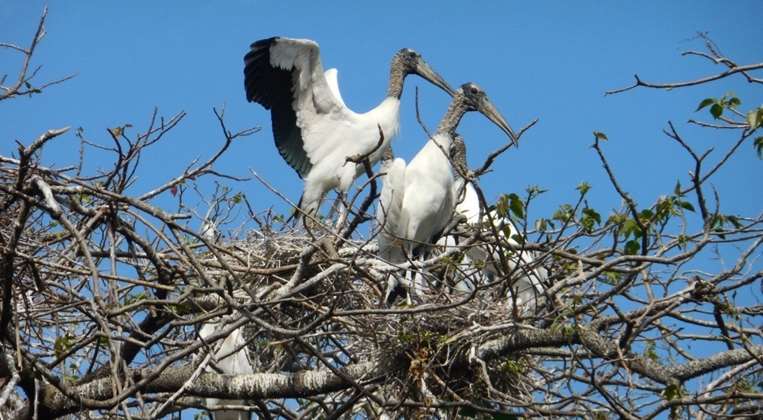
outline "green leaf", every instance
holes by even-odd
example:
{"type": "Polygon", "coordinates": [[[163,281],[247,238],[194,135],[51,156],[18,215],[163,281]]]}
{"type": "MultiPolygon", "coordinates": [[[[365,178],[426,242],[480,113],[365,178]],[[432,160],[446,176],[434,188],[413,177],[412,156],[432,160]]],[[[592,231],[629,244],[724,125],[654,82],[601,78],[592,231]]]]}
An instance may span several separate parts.
{"type": "Polygon", "coordinates": [[[716,214],[712,219],[710,225],[717,230],[722,230],[724,223],[726,219],[724,215],[720,214],[716,214]]]}
{"type": "Polygon", "coordinates": [[[737,217],[733,215],[729,215],[725,218],[737,229],[739,229],[743,226],[742,225],[737,217]]]}
{"type": "Polygon", "coordinates": [[[654,214],[652,210],[648,209],[644,209],[639,214],[640,221],[641,220],[649,221],[652,218],[654,214]]]}
{"type": "Polygon", "coordinates": [[[612,271],[604,271],[604,276],[601,280],[605,283],[614,286],[618,284],[620,280],[620,273],[612,271]]]}
{"type": "Polygon", "coordinates": [[[64,335],[57,337],[54,343],[54,352],[57,358],[60,357],[68,351],[72,346],[74,337],[68,333],[64,335]]]}
{"type": "Polygon", "coordinates": [[[546,231],[548,226],[548,222],[547,219],[541,218],[537,220],[536,219],[535,226],[536,230],[541,233],[545,232],[546,231]]]}
{"type": "Polygon", "coordinates": [[[712,98],[707,98],[703,100],[702,100],[695,111],[696,112],[716,102],[716,99],[712,98]]]}
{"type": "Polygon", "coordinates": [[[123,127],[116,127],[114,128],[107,128],[107,130],[115,139],[122,136],[123,132],[123,127]]]}
{"type": "Polygon", "coordinates": [[[544,189],[536,185],[532,185],[526,188],[526,192],[528,193],[529,197],[533,198],[548,191],[547,189],[544,189]]]}
{"type": "Polygon", "coordinates": [[[659,357],[656,351],[656,346],[654,341],[652,340],[648,340],[645,347],[644,354],[646,357],[655,362],[659,362],[659,357]]]}
{"type": "Polygon", "coordinates": [[[680,249],[685,249],[689,239],[686,235],[680,234],[677,238],[678,244],[680,249]]]}
{"type": "Polygon", "coordinates": [[[623,214],[617,213],[612,213],[608,218],[607,224],[608,223],[610,223],[616,225],[620,225],[624,223],[628,217],[623,214]]]}
{"type": "Polygon", "coordinates": [[[508,217],[509,215],[509,198],[508,194],[504,194],[498,197],[498,201],[495,205],[495,210],[499,218],[508,217]]]}
{"type": "Polygon", "coordinates": [[[524,218],[524,206],[522,201],[517,194],[513,193],[509,194],[509,198],[510,202],[509,207],[513,214],[518,218],[524,218]]]}
{"type": "Polygon", "coordinates": [[[671,401],[678,398],[682,396],[683,392],[680,385],[671,384],[663,390],[663,395],[667,401],[671,401]]]}
{"type": "Polygon", "coordinates": [[[723,106],[718,103],[716,103],[711,106],[710,111],[711,115],[716,119],[717,119],[722,115],[723,111],[723,106]]]}
{"type": "Polygon", "coordinates": [[[623,224],[621,232],[626,240],[631,234],[635,238],[639,238],[642,234],[642,233],[638,225],[634,219],[627,219],[623,224]]]}
{"type": "Polygon", "coordinates": [[[676,184],[674,188],[674,195],[679,196],[679,198],[682,194],[681,193],[681,187],[680,180],[677,180],[676,184]]]}
{"type": "Polygon", "coordinates": [[[594,130],[593,134],[597,140],[607,141],[608,139],[608,138],[603,132],[595,131],[594,130]]]}
{"type": "Polygon", "coordinates": [[[749,124],[751,130],[757,129],[759,127],[763,124],[763,107],[749,111],[746,116],[747,123],[749,124]]]}
{"type": "Polygon", "coordinates": [[[564,223],[570,220],[573,216],[573,207],[569,204],[564,204],[559,207],[559,209],[555,211],[552,217],[553,219],[558,220],[564,223]]]}
{"type": "Polygon", "coordinates": [[[639,242],[634,239],[633,240],[629,240],[625,245],[624,251],[626,255],[634,255],[638,253],[640,249],[640,245],[639,242]]]}
{"type": "Polygon", "coordinates": [[[582,226],[585,231],[589,233],[593,231],[594,225],[595,224],[601,225],[601,218],[600,214],[593,209],[589,208],[582,209],[583,216],[581,222],[582,226]]]}
{"type": "Polygon", "coordinates": [[[509,196],[505,194],[498,198],[496,205],[496,211],[499,218],[504,218],[508,216],[509,206],[509,196]]]}
{"type": "Polygon", "coordinates": [[[663,222],[667,220],[670,216],[674,214],[674,205],[677,200],[677,197],[660,197],[655,207],[656,213],[656,221],[663,222]]]}
{"type": "Polygon", "coordinates": [[[526,367],[521,360],[507,360],[502,367],[505,372],[511,374],[516,375],[520,375],[526,371],[526,367]]]}
{"type": "Polygon", "coordinates": [[[735,108],[741,104],[741,100],[737,97],[733,96],[728,99],[727,104],[729,108],[735,108]]]}
{"type": "Polygon", "coordinates": [[[588,183],[584,181],[577,185],[576,189],[581,193],[579,194],[584,195],[591,189],[591,185],[588,183]]]}
{"type": "Polygon", "coordinates": [[[582,211],[585,216],[589,217],[594,220],[597,224],[601,224],[601,218],[600,214],[593,209],[591,208],[586,208],[582,211]]]}
{"type": "Polygon", "coordinates": [[[231,199],[231,200],[234,204],[238,204],[242,201],[243,197],[243,195],[241,192],[237,192],[231,199]]]}
{"type": "Polygon", "coordinates": [[[92,204],[93,200],[92,196],[86,193],[82,192],[77,195],[77,199],[79,203],[84,205],[88,205],[92,204]]]}
{"type": "Polygon", "coordinates": [[[723,224],[729,219],[725,216],[721,214],[715,216],[711,222],[710,221],[710,226],[712,226],[714,232],[717,232],[719,238],[726,239],[726,235],[722,232],[724,232],[723,224]]]}
{"type": "Polygon", "coordinates": [[[754,141],[754,146],[758,155],[759,159],[763,159],[763,136],[761,137],[757,137],[754,141]]]}
{"type": "Polygon", "coordinates": [[[695,212],[695,209],[692,204],[687,201],[678,200],[677,203],[679,206],[689,211],[694,212],[695,212]]]}

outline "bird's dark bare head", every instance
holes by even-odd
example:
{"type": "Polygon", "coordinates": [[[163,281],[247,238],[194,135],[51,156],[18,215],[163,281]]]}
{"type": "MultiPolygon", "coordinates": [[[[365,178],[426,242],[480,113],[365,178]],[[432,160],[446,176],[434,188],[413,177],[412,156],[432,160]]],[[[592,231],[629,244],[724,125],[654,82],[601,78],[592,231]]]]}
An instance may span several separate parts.
{"type": "Polygon", "coordinates": [[[404,77],[410,74],[416,74],[430,82],[453,96],[454,91],[444,79],[444,78],[434,71],[418,52],[409,48],[403,48],[396,53],[393,62],[393,68],[397,68],[400,73],[404,77]]]}
{"type": "Polygon", "coordinates": [[[418,61],[422,59],[421,55],[413,49],[407,48],[403,48],[398,51],[395,56],[395,59],[403,69],[406,74],[415,73],[416,66],[418,61]]]}
{"type": "Polygon", "coordinates": [[[509,136],[512,141],[516,144],[516,136],[504,118],[491,102],[485,91],[478,85],[472,82],[467,82],[461,86],[453,100],[461,100],[467,112],[468,111],[477,111],[483,114],[509,136]]]}
{"type": "Polygon", "coordinates": [[[480,111],[485,102],[489,103],[489,99],[483,89],[475,83],[471,82],[468,82],[463,84],[459,90],[464,104],[469,111],[480,111]]]}

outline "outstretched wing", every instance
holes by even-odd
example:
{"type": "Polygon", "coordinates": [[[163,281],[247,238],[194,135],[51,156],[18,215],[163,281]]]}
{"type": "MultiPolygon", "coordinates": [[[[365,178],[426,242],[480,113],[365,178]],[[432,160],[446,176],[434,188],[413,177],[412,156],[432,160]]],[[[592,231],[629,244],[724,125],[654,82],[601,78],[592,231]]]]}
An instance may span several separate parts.
{"type": "Polygon", "coordinates": [[[334,95],[326,80],[321,62],[318,44],[311,40],[274,37],[254,42],[244,58],[244,77],[247,100],[257,102],[267,109],[271,110],[272,125],[275,142],[280,154],[293,169],[302,177],[308,174],[313,165],[306,151],[302,129],[313,120],[325,114],[345,108],[343,102],[334,95]]]}
{"type": "Polygon", "coordinates": [[[333,93],[337,101],[341,106],[346,107],[340,92],[338,82],[338,71],[336,68],[332,68],[325,71],[324,75],[331,92],[333,93]]]}

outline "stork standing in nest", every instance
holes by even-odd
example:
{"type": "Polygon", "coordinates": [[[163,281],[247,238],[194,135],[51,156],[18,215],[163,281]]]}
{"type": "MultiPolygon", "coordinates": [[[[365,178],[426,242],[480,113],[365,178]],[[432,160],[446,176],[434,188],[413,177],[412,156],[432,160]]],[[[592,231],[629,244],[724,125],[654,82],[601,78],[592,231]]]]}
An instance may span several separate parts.
{"type": "MultiPolygon", "coordinates": [[[[441,235],[453,216],[457,200],[453,170],[449,157],[456,130],[463,116],[468,112],[475,111],[480,112],[507,134],[515,145],[518,138],[504,118],[493,105],[484,91],[475,83],[465,83],[455,94],[446,113],[439,124],[437,131],[407,165],[399,158],[382,164],[386,172],[380,203],[377,212],[377,222],[380,227],[379,240],[380,256],[388,258],[390,262],[397,263],[414,260],[414,251],[423,250],[441,235]]],[[[422,287],[417,279],[415,286],[409,270],[406,274],[408,291],[408,300],[411,304],[411,294],[422,287]]],[[[385,299],[388,304],[393,292],[399,283],[395,276],[390,276],[385,299]]],[[[419,259],[423,261],[424,253],[418,252],[419,259]]]]}
{"type": "MultiPolygon", "coordinates": [[[[491,245],[486,243],[473,245],[463,250],[465,254],[460,264],[462,276],[454,287],[463,292],[470,292],[478,285],[498,280],[503,276],[507,276],[508,285],[507,294],[510,305],[516,307],[518,313],[523,314],[533,313],[538,306],[542,304],[544,295],[544,284],[548,278],[548,271],[541,265],[537,264],[537,253],[523,248],[521,234],[513,222],[507,217],[501,217],[495,209],[487,209],[490,213],[489,218],[481,204],[473,180],[464,179],[461,174],[469,174],[467,161],[466,146],[461,136],[455,135],[451,148],[451,162],[457,168],[454,185],[454,194],[456,198],[455,214],[463,218],[470,229],[484,229],[485,234],[492,236],[493,232],[498,232],[498,236],[491,245]],[[504,252],[506,266],[502,267],[500,253],[504,252]],[[490,229],[486,223],[491,221],[495,229],[490,229]],[[475,265],[483,266],[481,270],[475,272],[475,265]],[[507,248],[513,251],[506,253],[507,248]]],[[[448,249],[459,246],[459,236],[449,235],[439,239],[438,244],[448,249]]]]}

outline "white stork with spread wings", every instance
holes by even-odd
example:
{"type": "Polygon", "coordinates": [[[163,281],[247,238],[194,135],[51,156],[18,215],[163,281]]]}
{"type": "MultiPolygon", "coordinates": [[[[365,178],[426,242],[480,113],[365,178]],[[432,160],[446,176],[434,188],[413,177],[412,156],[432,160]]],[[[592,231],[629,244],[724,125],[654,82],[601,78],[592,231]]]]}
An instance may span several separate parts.
{"type": "Polygon", "coordinates": [[[254,42],[244,58],[246,99],[259,103],[271,112],[273,133],[276,145],[281,155],[305,182],[300,208],[308,214],[315,214],[325,193],[334,188],[343,194],[347,192],[355,178],[363,171],[363,165],[347,162],[347,157],[368,155],[372,164],[378,161],[384,148],[398,132],[400,101],[405,77],[409,74],[417,74],[449,93],[453,92],[447,83],[413,50],[403,49],[394,55],[391,63],[390,76],[386,97],[377,107],[365,113],[356,113],[345,105],[339,93],[336,69],[323,70],[318,44],[311,40],[274,37],[254,42]],[[384,136],[384,144],[378,148],[379,126],[384,136]]]}

